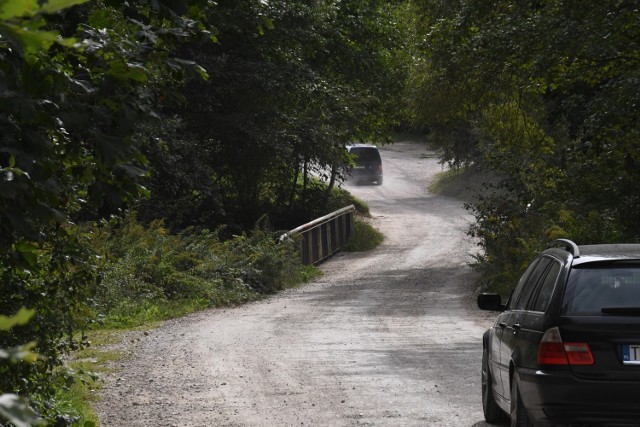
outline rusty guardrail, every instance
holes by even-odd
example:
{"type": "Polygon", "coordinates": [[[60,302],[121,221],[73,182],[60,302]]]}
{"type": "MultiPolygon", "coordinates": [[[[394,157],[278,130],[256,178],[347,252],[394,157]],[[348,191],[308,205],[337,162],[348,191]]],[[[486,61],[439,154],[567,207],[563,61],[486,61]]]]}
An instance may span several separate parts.
{"type": "Polygon", "coordinates": [[[345,245],[348,239],[352,234],[354,226],[354,217],[355,207],[351,205],[314,220],[306,224],[300,226],[284,234],[280,237],[280,241],[295,235],[300,235],[300,246],[303,263],[307,265],[311,264],[315,264],[325,259],[336,252],[345,245]]]}

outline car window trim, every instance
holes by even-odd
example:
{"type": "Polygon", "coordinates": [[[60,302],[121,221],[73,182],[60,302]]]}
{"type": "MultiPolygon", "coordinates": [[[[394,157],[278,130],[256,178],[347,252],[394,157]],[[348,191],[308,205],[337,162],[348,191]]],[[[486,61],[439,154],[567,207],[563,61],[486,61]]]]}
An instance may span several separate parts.
{"type": "MultiPolygon", "coordinates": [[[[527,299],[524,303],[523,308],[517,308],[523,296],[524,289],[522,291],[518,297],[518,301],[516,301],[516,311],[532,311],[527,308],[531,306],[531,301],[534,295],[538,290],[543,277],[545,278],[551,264],[549,261],[542,271],[535,280],[535,283],[531,284],[533,288],[527,299]]],[[[523,286],[525,288],[528,289],[529,281],[534,272],[537,272],[538,268],[542,262],[554,260],[550,257],[546,256],[541,256],[538,258],[538,262],[529,275],[526,280],[523,286]]]]}
{"type": "Polygon", "coordinates": [[[533,300],[532,304],[530,298],[531,308],[535,307],[541,290],[543,286],[555,263],[559,268],[555,278],[553,286],[551,290],[550,296],[545,308],[543,311],[535,310],[530,310],[528,311],[539,313],[546,313],[549,307],[550,303],[559,281],[562,271],[562,262],[554,257],[550,256],[546,256],[553,261],[547,266],[546,270],[543,274],[538,282],[537,287],[535,291],[535,296],[532,295],[533,300]]]}

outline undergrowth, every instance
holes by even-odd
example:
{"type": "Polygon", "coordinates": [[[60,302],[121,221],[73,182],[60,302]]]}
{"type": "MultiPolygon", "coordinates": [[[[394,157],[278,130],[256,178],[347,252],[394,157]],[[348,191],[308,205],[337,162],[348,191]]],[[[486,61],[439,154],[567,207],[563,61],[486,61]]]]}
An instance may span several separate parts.
{"type": "Polygon", "coordinates": [[[277,236],[267,230],[258,228],[247,234],[240,235],[225,241],[219,239],[217,233],[206,230],[187,230],[179,234],[170,234],[160,221],[146,227],[140,224],[133,215],[118,224],[109,226],[102,230],[103,239],[98,239],[96,248],[103,260],[102,280],[96,288],[95,305],[100,323],[103,327],[126,328],[179,316],[207,308],[241,304],[281,290],[308,279],[309,273],[302,265],[296,248],[293,244],[277,242],[277,236]]]}
{"type": "MultiPolygon", "coordinates": [[[[321,274],[316,267],[303,265],[296,240],[278,242],[279,234],[270,231],[268,226],[260,225],[250,232],[223,239],[219,231],[189,229],[177,234],[171,233],[160,220],[143,226],[132,213],[126,218],[97,226],[93,225],[86,231],[93,236],[93,248],[100,260],[100,279],[94,289],[92,304],[96,321],[88,336],[93,345],[75,352],[67,365],[77,381],[59,389],[58,404],[81,421],[80,425],[91,426],[98,421],[91,409],[91,402],[95,400],[101,383],[99,379],[123,355],[103,347],[103,337],[120,336],[122,330],[154,327],[157,322],[181,316],[208,308],[239,305],[308,281],[321,274]]],[[[361,220],[356,220],[354,233],[347,250],[358,251],[371,249],[382,241],[382,235],[361,220]]],[[[352,204],[361,215],[368,215],[368,206],[345,190],[336,188],[331,193],[331,202],[326,207],[330,211],[352,204]]]]}

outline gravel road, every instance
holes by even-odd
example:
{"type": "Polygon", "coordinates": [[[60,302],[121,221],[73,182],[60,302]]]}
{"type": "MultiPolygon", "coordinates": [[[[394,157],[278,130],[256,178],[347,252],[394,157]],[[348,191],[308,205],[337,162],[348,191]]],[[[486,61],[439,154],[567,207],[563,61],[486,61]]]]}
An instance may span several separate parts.
{"type": "Polygon", "coordinates": [[[426,188],[442,167],[424,146],[400,141],[381,150],[386,175],[383,186],[347,186],[350,191],[370,204],[373,224],[386,235],[385,242],[372,253],[339,253],[320,267],[325,274],[312,283],[239,308],[211,310],[168,322],[145,335],[141,333],[127,341],[135,356],[121,364],[118,371],[108,377],[96,409],[102,426],[484,426],[480,393],[481,336],[494,317],[475,308],[474,274],[468,266],[475,244],[464,234],[472,217],[463,209],[461,201],[431,194],[426,188]]]}

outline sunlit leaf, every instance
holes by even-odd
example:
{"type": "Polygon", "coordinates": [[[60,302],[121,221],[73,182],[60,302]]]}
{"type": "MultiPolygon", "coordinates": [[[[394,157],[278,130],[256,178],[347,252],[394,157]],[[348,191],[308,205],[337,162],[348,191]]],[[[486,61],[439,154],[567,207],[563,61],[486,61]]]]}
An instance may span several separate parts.
{"type": "MultiPolygon", "coordinates": [[[[45,13],[55,13],[73,6],[85,3],[91,0],[47,0],[42,6],[41,11],[45,13]]],[[[41,0],[35,0],[39,2],[41,0]]]]}
{"type": "Polygon", "coordinates": [[[137,64],[132,64],[127,64],[128,68],[128,78],[140,82],[145,82],[148,80],[147,71],[145,68],[137,64]]]}
{"type": "Polygon", "coordinates": [[[144,83],[148,80],[147,71],[145,68],[137,64],[127,63],[120,61],[115,61],[110,64],[109,74],[119,79],[129,79],[140,82],[144,83]]]}
{"type": "Polygon", "coordinates": [[[196,71],[204,81],[209,79],[209,76],[206,70],[202,67],[196,64],[194,67],[196,71]]]}
{"type": "Polygon", "coordinates": [[[54,43],[58,41],[58,34],[46,31],[32,31],[26,27],[0,22],[0,34],[10,40],[21,51],[27,53],[36,53],[40,51],[46,50],[54,43]]]}
{"type": "Polygon", "coordinates": [[[0,315],[0,330],[8,330],[17,325],[25,325],[29,320],[35,313],[35,309],[27,309],[23,307],[14,316],[10,317],[0,315]]]}
{"type": "Polygon", "coordinates": [[[54,13],[78,4],[86,3],[89,0],[50,0],[43,3],[39,0],[0,0],[0,19],[4,20],[18,17],[31,16],[35,15],[37,13],[54,13]]]}

